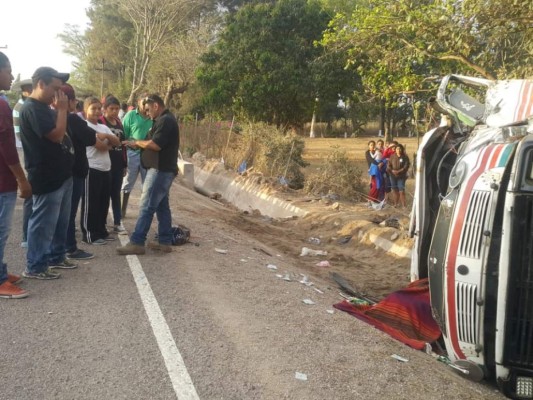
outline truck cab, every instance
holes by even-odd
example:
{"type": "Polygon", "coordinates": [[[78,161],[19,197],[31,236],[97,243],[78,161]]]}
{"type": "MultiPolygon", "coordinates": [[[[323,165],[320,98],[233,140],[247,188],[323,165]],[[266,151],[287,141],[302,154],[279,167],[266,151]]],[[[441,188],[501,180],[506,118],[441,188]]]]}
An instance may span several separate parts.
{"type": "Polygon", "coordinates": [[[533,399],[533,80],[494,81],[451,74],[442,80],[432,106],[442,114],[442,124],[424,135],[416,157],[416,185],[409,232],[414,239],[411,264],[411,280],[429,278],[432,313],[441,329],[448,357],[457,371],[472,379],[495,379],[504,394],[510,398],[533,399]]]}

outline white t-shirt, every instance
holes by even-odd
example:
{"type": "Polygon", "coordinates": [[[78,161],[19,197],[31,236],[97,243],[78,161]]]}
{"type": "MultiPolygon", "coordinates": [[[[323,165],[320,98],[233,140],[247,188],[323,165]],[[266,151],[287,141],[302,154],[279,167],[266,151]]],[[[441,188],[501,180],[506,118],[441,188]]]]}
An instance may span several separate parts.
{"type": "MultiPolygon", "coordinates": [[[[87,158],[88,158],[89,167],[101,171],[110,171],[111,167],[111,163],[108,150],[103,151],[98,149],[94,146],[87,146],[86,149],[87,158]]],[[[99,124],[94,124],[86,120],[88,126],[100,133],[108,133],[113,134],[109,128],[105,125],[98,123],[99,124]]]]}

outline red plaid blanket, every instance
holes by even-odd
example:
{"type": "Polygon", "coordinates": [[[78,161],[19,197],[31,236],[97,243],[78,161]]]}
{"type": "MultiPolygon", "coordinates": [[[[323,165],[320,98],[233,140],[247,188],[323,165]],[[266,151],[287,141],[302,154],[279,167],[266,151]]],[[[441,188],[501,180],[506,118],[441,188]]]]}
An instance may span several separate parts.
{"type": "Polygon", "coordinates": [[[333,306],[338,309],[347,312],[361,320],[370,324],[409,346],[420,350],[424,349],[426,343],[431,343],[437,340],[441,334],[440,330],[431,313],[428,279],[423,279],[410,283],[407,288],[394,292],[375,305],[355,305],[346,300],[333,306]]]}

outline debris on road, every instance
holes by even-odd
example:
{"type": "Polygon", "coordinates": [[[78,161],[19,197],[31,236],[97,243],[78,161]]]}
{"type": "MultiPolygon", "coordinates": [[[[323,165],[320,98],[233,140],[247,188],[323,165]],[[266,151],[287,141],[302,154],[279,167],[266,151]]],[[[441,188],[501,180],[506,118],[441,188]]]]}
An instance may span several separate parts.
{"type": "Polygon", "coordinates": [[[304,299],[303,302],[308,305],[315,305],[316,303],[310,299],[304,299]]]}
{"type": "Polygon", "coordinates": [[[308,380],[307,376],[308,375],[303,373],[297,372],[295,372],[295,379],[303,381],[307,381],[308,380]]]}
{"type": "Polygon", "coordinates": [[[299,282],[307,286],[312,286],[313,284],[313,283],[309,281],[307,276],[303,274],[300,275],[302,275],[302,279],[299,282]]]}
{"type": "Polygon", "coordinates": [[[391,355],[391,357],[399,361],[403,362],[407,362],[410,361],[406,358],[400,356],[396,354],[392,354],[394,355],[391,355]]]}
{"type": "Polygon", "coordinates": [[[324,260],[319,262],[315,265],[318,267],[330,267],[331,265],[328,260],[324,260]]]}
{"type": "Polygon", "coordinates": [[[310,256],[327,255],[327,251],[320,250],[316,250],[305,247],[303,247],[301,252],[300,256],[310,256]]]}
{"type": "Polygon", "coordinates": [[[321,244],[321,242],[320,238],[314,237],[310,237],[308,240],[309,243],[317,245],[321,244]]]}
{"type": "Polygon", "coordinates": [[[215,248],[215,251],[218,253],[223,254],[227,254],[228,252],[229,251],[225,249],[215,248]]]}

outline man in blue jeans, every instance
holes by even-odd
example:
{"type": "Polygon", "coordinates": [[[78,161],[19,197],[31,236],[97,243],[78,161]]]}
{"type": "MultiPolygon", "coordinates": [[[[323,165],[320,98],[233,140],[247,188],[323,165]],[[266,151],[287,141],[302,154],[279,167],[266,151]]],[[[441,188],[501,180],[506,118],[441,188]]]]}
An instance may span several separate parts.
{"type": "Polygon", "coordinates": [[[171,185],[177,173],[177,162],[179,143],[179,128],[175,117],[166,107],[161,97],[153,93],[142,100],[142,104],[146,112],[153,120],[153,126],[146,140],[125,141],[124,144],[132,148],[142,148],[141,162],[148,171],[143,186],[140,208],[140,213],[133,233],[130,238],[130,243],[116,249],[119,255],[145,254],[145,243],[154,215],[157,214],[158,224],[158,243],[151,244],[152,249],[167,252],[172,251],[172,218],[169,203],[169,193],[171,185]]]}
{"type": "Polygon", "coordinates": [[[68,97],[61,91],[61,86],[70,78],[68,73],[60,73],[49,67],[39,67],[32,76],[33,91],[24,104],[20,113],[21,140],[23,145],[26,169],[33,192],[33,211],[28,224],[28,237],[27,266],[23,274],[27,278],[47,280],[60,278],[60,274],[50,270],[54,268],[71,269],[78,266],[65,257],[65,245],[71,205],[72,185],[72,169],[74,161],[74,151],[72,142],[67,132],[68,97]],[[49,108],[52,104],[54,109],[49,108]]]}
{"type": "MultiPolygon", "coordinates": [[[[127,141],[140,141],[145,140],[148,133],[152,126],[152,120],[147,114],[142,103],[146,95],[141,95],[138,100],[138,107],[128,112],[125,116],[122,122],[124,135],[127,141]]],[[[140,155],[140,149],[131,147],[127,149],[127,174],[124,180],[121,190],[123,194],[122,198],[121,217],[125,219],[129,197],[139,174],[141,175],[141,182],[144,184],[147,171],[141,164],[140,155]]]]}
{"type": "MultiPolygon", "coordinates": [[[[0,298],[16,299],[27,297],[29,293],[15,284],[21,281],[20,275],[8,274],[7,266],[4,262],[4,251],[11,227],[14,208],[16,203],[17,187],[20,191],[20,197],[25,198],[31,197],[31,187],[21,166],[16,148],[12,112],[7,102],[0,98],[0,298]]],[[[0,51],[0,90],[9,90],[13,79],[11,67],[9,60],[5,54],[0,51]]]]}

